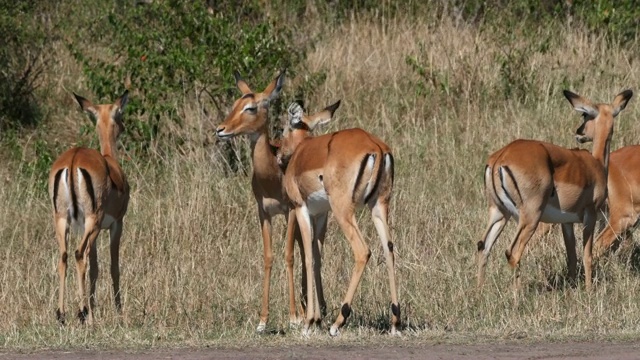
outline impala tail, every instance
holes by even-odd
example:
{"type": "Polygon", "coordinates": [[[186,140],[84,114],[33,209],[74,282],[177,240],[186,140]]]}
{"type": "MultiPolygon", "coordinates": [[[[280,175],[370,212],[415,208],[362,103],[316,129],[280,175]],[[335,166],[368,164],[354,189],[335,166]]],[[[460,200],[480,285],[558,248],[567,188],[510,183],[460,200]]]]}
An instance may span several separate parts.
{"type": "Polygon", "coordinates": [[[362,159],[357,173],[352,196],[353,202],[357,204],[369,204],[378,199],[378,195],[384,192],[388,194],[393,182],[394,168],[394,162],[393,155],[389,152],[385,152],[381,151],[368,153],[362,159]]]}

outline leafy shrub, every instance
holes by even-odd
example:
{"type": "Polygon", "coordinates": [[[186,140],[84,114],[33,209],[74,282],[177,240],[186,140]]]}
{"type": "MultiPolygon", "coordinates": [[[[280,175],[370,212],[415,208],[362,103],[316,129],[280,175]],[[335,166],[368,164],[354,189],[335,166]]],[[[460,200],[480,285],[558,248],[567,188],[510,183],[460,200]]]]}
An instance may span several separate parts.
{"type": "MultiPolygon", "coordinates": [[[[151,3],[140,6],[124,3],[120,9],[111,9],[91,31],[91,36],[99,39],[107,54],[114,54],[106,59],[87,55],[90,50],[77,41],[68,44],[74,56],[82,65],[92,91],[100,98],[113,98],[127,82],[133,92],[129,105],[130,121],[125,134],[133,140],[127,142],[130,149],[145,154],[162,150],[158,145],[179,146],[184,140],[170,130],[183,125],[180,109],[181,102],[186,96],[206,95],[221,112],[229,106],[230,99],[238,95],[232,85],[233,71],[238,70],[248,79],[270,80],[279,69],[291,68],[303,59],[304,52],[290,46],[292,34],[289,30],[278,29],[262,16],[257,1],[245,1],[242,7],[224,6],[225,2],[216,2],[216,7],[208,11],[206,1],[197,2],[172,0],[151,3]]],[[[253,84],[258,89],[261,84],[253,84]]]]}
{"type": "Polygon", "coordinates": [[[35,91],[39,84],[43,68],[42,56],[46,37],[44,30],[34,25],[32,17],[39,2],[33,1],[22,1],[0,0],[0,130],[14,129],[26,126],[33,127],[41,120],[42,116],[40,109],[35,97],[35,91]]]}

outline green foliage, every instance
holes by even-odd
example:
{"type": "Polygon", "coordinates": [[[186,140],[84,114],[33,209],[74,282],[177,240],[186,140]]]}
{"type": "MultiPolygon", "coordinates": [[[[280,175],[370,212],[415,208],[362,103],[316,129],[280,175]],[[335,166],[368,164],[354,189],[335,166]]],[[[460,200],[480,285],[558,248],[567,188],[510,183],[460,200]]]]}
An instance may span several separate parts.
{"type": "Polygon", "coordinates": [[[46,36],[45,30],[34,25],[33,15],[39,2],[29,1],[0,0],[0,131],[15,128],[26,126],[32,127],[39,123],[42,118],[41,109],[35,97],[35,91],[39,84],[44,65],[42,57],[46,36]]]}
{"type": "Polygon", "coordinates": [[[290,68],[301,62],[304,52],[291,47],[291,31],[277,29],[263,17],[256,1],[245,1],[245,5],[239,13],[220,13],[235,8],[219,5],[209,13],[204,2],[174,1],[152,2],[144,6],[124,5],[117,9],[111,9],[105,17],[97,20],[98,25],[88,35],[93,38],[99,38],[102,46],[106,47],[107,58],[86,55],[91,49],[76,41],[69,46],[76,59],[81,62],[91,90],[100,98],[114,98],[129,84],[132,91],[126,134],[131,140],[126,140],[129,148],[144,153],[161,150],[158,139],[164,139],[161,143],[170,146],[178,145],[184,140],[170,130],[184,125],[179,109],[183,98],[199,93],[206,94],[220,111],[228,106],[230,99],[238,94],[232,85],[233,71],[237,70],[248,79],[272,79],[279,69],[290,68]],[[247,20],[238,23],[237,18],[247,20]]]}

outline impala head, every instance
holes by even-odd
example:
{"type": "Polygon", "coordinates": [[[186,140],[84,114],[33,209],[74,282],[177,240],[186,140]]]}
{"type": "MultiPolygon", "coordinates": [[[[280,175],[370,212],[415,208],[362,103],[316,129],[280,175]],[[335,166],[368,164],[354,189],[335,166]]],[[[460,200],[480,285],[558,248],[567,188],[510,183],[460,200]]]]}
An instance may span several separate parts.
{"type": "Polygon", "coordinates": [[[576,111],[582,113],[583,119],[583,123],[576,131],[576,140],[580,143],[592,142],[597,133],[604,131],[608,132],[610,137],[612,132],[613,126],[613,120],[626,106],[634,93],[630,90],[625,90],[617,95],[611,104],[594,104],[590,101],[578,95],[567,90],[564,90],[564,95],[572,105],[576,111]]]}
{"type": "Polygon", "coordinates": [[[313,130],[319,125],[325,124],[331,120],[334,113],[340,105],[340,100],[335,103],[326,107],[326,108],[316,114],[307,116],[301,106],[295,102],[291,103],[288,108],[288,122],[285,126],[281,145],[277,155],[277,163],[284,169],[286,167],[291,156],[301,141],[308,137],[313,130]]]}
{"type": "Polygon", "coordinates": [[[270,102],[279,96],[284,83],[285,71],[282,71],[262,92],[254,93],[249,87],[247,83],[243,80],[238,72],[234,74],[237,88],[242,92],[242,96],[236,100],[230,112],[222,124],[217,127],[216,132],[217,136],[221,139],[228,139],[238,135],[259,133],[267,130],[267,114],[270,102]]]}
{"type": "Polygon", "coordinates": [[[120,97],[112,104],[95,105],[90,101],[74,93],[74,95],[82,110],[88,113],[96,125],[99,134],[105,134],[111,139],[117,139],[124,130],[124,125],[122,120],[124,109],[128,100],[128,90],[125,90],[124,94],[120,97]]]}

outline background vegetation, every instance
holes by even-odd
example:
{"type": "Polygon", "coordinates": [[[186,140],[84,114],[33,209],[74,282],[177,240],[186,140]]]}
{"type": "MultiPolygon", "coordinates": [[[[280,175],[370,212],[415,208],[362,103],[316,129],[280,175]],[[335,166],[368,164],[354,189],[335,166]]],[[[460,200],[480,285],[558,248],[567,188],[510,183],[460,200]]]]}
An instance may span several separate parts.
{"type": "MultiPolygon", "coordinates": [[[[190,2],[173,0],[88,2],[77,0],[50,2],[0,0],[0,178],[0,238],[4,245],[0,253],[0,347],[25,348],[84,346],[124,347],[252,343],[275,344],[299,341],[298,332],[288,330],[281,219],[274,230],[277,248],[272,290],[270,327],[278,336],[256,336],[262,276],[262,246],[249,182],[246,138],[219,145],[212,134],[237,96],[231,71],[238,69],[254,88],[263,88],[283,67],[288,75],[282,99],[271,111],[274,138],[288,101],[301,98],[312,112],[342,98],[336,120],[323,131],[360,126],[385,139],[396,152],[397,173],[391,218],[405,331],[403,338],[383,341],[479,341],[498,338],[638,337],[640,310],[635,294],[640,290],[638,250],[634,246],[598,263],[595,292],[562,286],[565,250],[558,230],[531,242],[522,263],[524,290],[515,298],[511,290],[511,272],[501,254],[513,235],[513,224],[506,229],[488,266],[488,281],[482,294],[475,291],[475,244],[487,225],[481,173],[486,155],[516,138],[542,139],[573,148],[572,135],[580,120],[560,94],[566,87],[597,101],[610,101],[621,89],[636,88],[639,76],[637,31],[640,9],[631,1],[478,0],[380,1],[251,0],[190,2]],[[124,315],[115,315],[108,272],[108,236],[102,234],[98,249],[102,271],[98,284],[97,324],[89,329],[73,321],[61,328],[54,317],[57,295],[57,252],[45,184],[51,162],[65,149],[75,145],[98,147],[94,130],[71,96],[72,91],[98,102],[111,101],[127,87],[131,93],[121,145],[122,161],[133,190],[121,248],[124,315]]],[[[367,212],[360,222],[373,254],[354,302],[354,314],[338,342],[375,340],[387,327],[389,298],[383,257],[367,212]]],[[[331,322],[338,310],[352,267],[352,253],[334,221],[330,220],[323,272],[331,322]]],[[[613,148],[639,143],[640,129],[635,98],[616,123],[613,148]]],[[[75,308],[75,271],[69,270],[67,305],[75,308]]],[[[324,331],[311,342],[326,339],[324,331]]]]}

